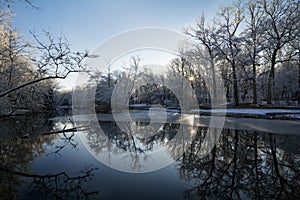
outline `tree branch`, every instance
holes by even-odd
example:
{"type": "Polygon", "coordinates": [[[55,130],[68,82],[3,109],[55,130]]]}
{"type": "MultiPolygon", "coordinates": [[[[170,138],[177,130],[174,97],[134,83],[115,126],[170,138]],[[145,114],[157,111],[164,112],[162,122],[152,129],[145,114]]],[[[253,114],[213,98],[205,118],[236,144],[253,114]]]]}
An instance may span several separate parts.
{"type": "Polygon", "coordinates": [[[4,97],[11,93],[20,89],[28,86],[45,80],[54,79],[65,79],[68,75],[69,74],[73,72],[81,72],[77,70],[73,70],[75,71],[71,71],[67,72],[67,74],[63,76],[50,76],[37,79],[34,80],[20,85],[16,87],[5,91],[1,93],[0,94],[0,98],[4,97]]]}

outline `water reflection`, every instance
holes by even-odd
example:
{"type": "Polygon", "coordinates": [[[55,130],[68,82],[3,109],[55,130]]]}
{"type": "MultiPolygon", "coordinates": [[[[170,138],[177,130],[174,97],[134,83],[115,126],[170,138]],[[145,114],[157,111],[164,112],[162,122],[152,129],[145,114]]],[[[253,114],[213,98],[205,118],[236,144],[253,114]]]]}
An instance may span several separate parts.
{"type": "Polygon", "coordinates": [[[91,154],[97,159],[108,166],[121,171],[130,172],[148,172],[158,170],[169,165],[179,158],[188,147],[188,143],[192,140],[195,131],[197,127],[195,126],[167,123],[163,124],[155,123],[149,124],[146,122],[118,122],[118,124],[114,122],[102,122],[92,124],[86,133],[80,135],[83,142],[91,154]],[[101,128],[99,132],[99,124],[101,128]]]}
{"type": "Polygon", "coordinates": [[[26,115],[11,117],[0,118],[0,129],[1,139],[7,138],[20,137],[26,137],[30,136],[32,137],[40,134],[41,133],[51,132],[55,125],[53,121],[49,121],[48,118],[52,117],[51,113],[47,114],[41,115],[26,115]]]}
{"type": "Polygon", "coordinates": [[[74,128],[72,123],[69,119],[56,122],[48,120],[49,116],[24,116],[20,118],[1,119],[0,156],[0,199],[96,199],[102,198],[99,189],[104,188],[106,193],[105,199],[122,199],[134,198],[147,199],[152,190],[158,192],[160,198],[179,199],[178,192],[183,194],[182,198],[191,199],[297,199],[300,194],[300,137],[296,135],[284,135],[247,131],[224,129],[216,145],[209,154],[204,157],[200,150],[205,145],[204,138],[209,132],[208,128],[202,128],[189,125],[186,129],[193,139],[182,137],[178,141],[176,137],[181,133],[179,124],[169,123],[162,124],[155,123],[150,127],[149,123],[139,122],[124,122],[123,126],[129,131],[124,132],[113,122],[99,122],[104,134],[98,134],[91,124],[87,132],[87,127],[74,128]],[[159,156],[157,162],[167,158],[173,160],[180,155],[179,159],[168,167],[149,174],[142,175],[121,173],[103,166],[96,160],[90,163],[88,152],[84,149],[78,136],[83,136],[93,152],[112,162],[121,161],[131,162],[130,166],[134,168],[143,168],[145,163],[155,162],[152,157],[159,156]],[[137,191],[140,196],[134,196],[135,192],[129,194],[123,191],[137,191]],[[169,185],[159,185],[162,180],[169,185]],[[177,179],[182,180],[184,184],[180,183],[177,179]]]}
{"type": "Polygon", "coordinates": [[[215,199],[238,199],[242,198],[267,199],[295,199],[299,196],[300,186],[300,168],[300,140],[299,136],[275,135],[248,131],[224,130],[217,145],[210,154],[203,158],[199,158],[197,151],[200,147],[203,136],[203,132],[199,130],[197,136],[198,140],[194,140],[190,150],[187,151],[182,158],[180,165],[179,172],[180,177],[190,183],[190,187],[184,193],[187,199],[200,199],[204,198],[215,199]]]}
{"type": "Polygon", "coordinates": [[[161,127],[156,134],[151,134],[151,129],[148,128],[149,137],[138,137],[134,136],[141,128],[145,124],[138,122],[126,124],[131,131],[132,135],[123,132],[112,122],[99,122],[108,139],[108,142],[96,133],[90,132],[88,138],[90,147],[99,154],[106,155],[110,157],[121,154],[126,151],[131,153],[132,167],[143,167],[140,154],[143,155],[145,160],[149,159],[152,153],[157,151],[158,148],[163,146],[170,157],[175,158],[180,154],[182,155],[178,161],[177,169],[179,177],[189,184],[184,193],[185,199],[246,199],[250,198],[261,199],[280,199],[295,198],[299,196],[300,186],[300,137],[295,135],[282,135],[266,133],[260,133],[252,131],[244,131],[224,129],[216,145],[209,154],[203,157],[200,150],[204,143],[204,138],[209,132],[209,128],[197,128],[196,134],[192,142],[179,144],[178,140],[172,141],[178,132],[179,124],[156,124],[161,127]],[[188,146],[183,152],[182,145],[188,146]]]}
{"type": "Polygon", "coordinates": [[[71,175],[65,172],[53,173],[45,172],[44,174],[36,173],[33,169],[33,163],[38,158],[48,156],[48,147],[53,145],[53,153],[57,154],[68,145],[75,147],[74,132],[66,131],[60,128],[65,124],[61,123],[55,123],[48,119],[52,115],[40,115],[38,116],[24,116],[9,118],[1,118],[0,127],[0,193],[1,199],[37,198],[56,199],[68,199],[70,198],[85,199],[98,192],[94,191],[89,191],[84,188],[85,183],[92,180],[96,168],[91,166],[85,168],[80,171],[79,175],[71,175]],[[58,132],[62,134],[53,134],[58,132]]]}

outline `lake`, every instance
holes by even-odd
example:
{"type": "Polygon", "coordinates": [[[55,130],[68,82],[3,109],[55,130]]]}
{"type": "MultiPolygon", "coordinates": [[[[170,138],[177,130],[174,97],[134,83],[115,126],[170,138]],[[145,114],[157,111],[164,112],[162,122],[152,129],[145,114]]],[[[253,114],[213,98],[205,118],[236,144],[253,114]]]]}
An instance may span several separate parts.
{"type": "Polygon", "coordinates": [[[50,115],[35,115],[33,116],[22,116],[0,119],[0,199],[206,199],[297,199],[300,194],[300,134],[276,133],[248,129],[226,127],[221,129],[215,145],[204,154],[201,149],[209,144],[204,141],[210,129],[197,123],[180,125],[172,120],[162,123],[158,121],[151,123],[146,120],[140,120],[116,122],[112,120],[102,120],[86,125],[87,121],[81,120],[82,126],[74,130],[74,122],[70,116],[58,117],[50,115]],[[181,133],[185,136],[178,137],[181,133]]]}

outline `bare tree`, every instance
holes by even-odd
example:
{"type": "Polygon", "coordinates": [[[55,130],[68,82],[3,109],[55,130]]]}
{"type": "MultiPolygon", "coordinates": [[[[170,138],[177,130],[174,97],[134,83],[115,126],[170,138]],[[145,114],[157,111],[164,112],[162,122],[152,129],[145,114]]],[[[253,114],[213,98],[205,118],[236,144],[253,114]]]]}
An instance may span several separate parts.
{"type": "MultiPolygon", "coordinates": [[[[42,9],[36,5],[30,0],[18,0],[18,2],[24,3],[30,6],[35,9],[40,10],[42,9]]],[[[0,0],[0,5],[2,4],[8,6],[6,7],[10,7],[10,4],[16,3],[16,1],[12,0],[0,0]]]]}
{"type": "Polygon", "coordinates": [[[259,64],[259,55],[262,50],[261,45],[260,46],[262,32],[263,12],[262,6],[256,3],[257,2],[252,0],[248,2],[247,3],[245,7],[247,16],[245,19],[246,25],[247,23],[246,28],[244,32],[244,37],[246,53],[249,60],[249,64],[253,65],[252,66],[252,74],[251,78],[252,82],[253,98],[253,103],[256,104],[257,102],[257,69],[256,69],[259,64]]]}
{"type": "MultiPolygon", "coordinates": [[[[197,22],[196,28],[191,27],[188,29],[184,29],[184,33],[193,38],[197,41],[199,41],[201,46],[203,46],[208,55],[208,56],[202,54],[202,56],[201,57],[209,61],[210,65],[209,68],[212,74],[212,86],[213,96],[216,97],[216,73],[215,58],[216,60],[218,54],[216,50],[216,48],[214,44],[216,39],[215,40],[216,35],[215,31],[216,31],[215,27],[207,25],[204,16],[201,16],[201,17],[197,22]]],[[[198,54],[200,54],[200,51],[198,51],[198,54]]]]}
{"type": "Polygon", "coordinates": [[[12,91],[6,94],[4,93],[8,91],[21,85],[32,81],[36,79],[38,75],[38,73],[31,60],[33,53],[30,49],[30,44],[23,39],[11,26],[11,18],[9,10],[3,17],[3,19],[1,15],[0,33],[1,37],[0,48],[0,93],[3,95],[1,99],[1,109],[2,111],[7,109],[11,111],[17,108],[31,108],[34,103],[36,107],[44,107],[46,102],[44,97],[51,97],[50,91],[56,87],[55,83],[50,79],[40,82],[23,87],[17,90],[12,94],[12,91]]]}
{"type": "Polygon", "coordinates": [[[70,73],[79,72],[84,70],[83,60],[88,57],[88,52],[72,52],[69,43],[62,37],[54,38],[50,33],[45,31],[45,35],[47,39],[47,43],[42,42],[37,36],[36,34],[32,33],[34,38],[37,43],[36,47],[32,45],[31,46],[39,51],[39,57],[35,58],[31,58],[32,64],[37,69],[34,75],[34,79],[21,84],[15,87],[0,92],[0,98],[5,96],[20,89],[39,82],[51,79],[65,79],[70,73]]]}
{"type": "Polygon", "coordinates": [[[264,40],[266,60],[270,63],[270,69],[268,77],[267,90],[267,103],[272,105],[272,96],[274,84],[275,72],[275,66],[280,62],[282,62],[280,58],[280,53],[284,46],[285,46],[296,38],[297,34],[299,34],[299,23],[300,19],[299,12],[299,4],[297,0],[263,0],[259,3],[263,6],[265,18],[262,25],[264,28],[264,40]]]}
{"type": "Polygon", "coordinates": [[[217,36],[218,36],[214,42],[215,47],[217,48],[220,53],[224,58],[230,65],[232,70],[233,84],[233,96],[235,105],[239,105],[238,81],[237,78],[238,56],[240,55],[241,45],[241,39],[238,35],[238,30],[244,17],[243,14],[243,9],[240,2],[239,2],[234,5],[227,7],[221,7],[218,13],[219,18],[217,22],[218,26],[218,30],[216,32],[217,36]]]}
{"type": "Polygon", "coordinates": [[[120,112],[125,109],[129,102],[131,96],[134,91],[136,82],[137,81],[141,59],[139,56],[132,56],[130,59],[129,63],[129,67],[123,67],[124,70],[116,81],[117,83],[115,87],[114,92],[115,98],[112,99],[113,111],[116,112],[120,112]]]}

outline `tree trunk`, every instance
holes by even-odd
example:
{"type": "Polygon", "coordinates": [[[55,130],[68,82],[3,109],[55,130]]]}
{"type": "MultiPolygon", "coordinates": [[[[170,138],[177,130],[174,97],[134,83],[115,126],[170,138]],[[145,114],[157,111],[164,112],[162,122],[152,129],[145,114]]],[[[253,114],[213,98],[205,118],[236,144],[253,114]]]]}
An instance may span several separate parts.
{"type": "Polygon", "coordinates": [[[298,57],[298,87],[297,94],[298,106],[300,106],[300,52],[299,50],[298,57]]]}
{"type": "Polygon", "coordinates": [[[273,78],[271,74],[271,71],[268,78],[267,89],[267,104],[271,105],[272,103],[272,86],[273,78]]]}
{"type": "Polygon", "coordinates": [[[257,92],[256,77],[256,66],[254,62],[253,64],[253,86],[252,84],[253,92],[253,104],[257,104],[257,92]]]}
{"type": "Polygon", "coordinates": [[[274,81],[275,75],[274,70],[275,64],[272,63],[271,66],[271,68],[268,79],[267,96],[267,104],[271,105],[272,103],[273,97],[273,93],[274,81]]]}
{"type": "Polygon", "coordinates": [[[237,82],[236,69],[235,64],[232,65],[233,73],[233,89],[234,101],[234,105],[237,106],[239,105],[238,88],[237,82]]]}
{"type": "Polygon", "coordinates": [[[211,56],[210,60],[211,64],[212,74],[212,85],[213,99],[211,100],[215,101],[217,100],[216,97],[217,99],[216,87],[216,83],[215,70],[215,66],[212,56],[211,56]]]}
{"type": "MultiPolygon", "coordinates": [[[[298,87],[300,90],[300,51],[298,51],[298,87]]],[[[300,47],[299,48],[300,50],[300,47]]]]}
{"type": "Polygon", "coordinates": [[[272,104],[273,96],[274,79],[275,77],[275,68],[277,52],[280,49],[275,49],[272,54],[271,61],[271,67],[268,79],[267,97],[267,104],[271,105],[272,104]]]}
{"type": "Polygon", "coordinates": [[[0,98],[5,96],[11,93],[20,89],[36,83],[40,82],[44,80],[53,79],[63,79],[66,77],[55,77],[49,76],[51,77],[46,77],[34,80],[23,84],[11,89],[5,91],[0,93],[0,98]]]}

